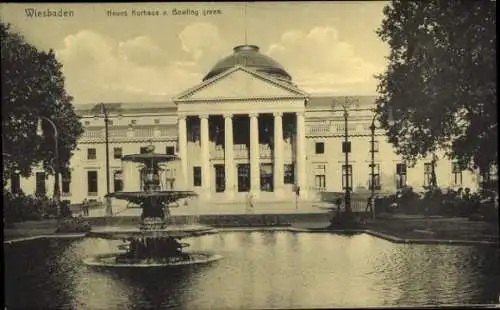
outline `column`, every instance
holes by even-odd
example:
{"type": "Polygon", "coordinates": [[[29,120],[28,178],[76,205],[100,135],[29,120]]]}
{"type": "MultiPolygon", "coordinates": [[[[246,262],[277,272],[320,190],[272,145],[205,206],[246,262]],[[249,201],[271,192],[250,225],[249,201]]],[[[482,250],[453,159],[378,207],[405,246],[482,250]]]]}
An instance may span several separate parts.
{"type": "Polygon", "coordinates": [[[181,162],[181,170],[182,182],[179,186],[183,189],[187,189],[189,187],[188,180],[188,173],[187,169],[188,165],[187,142],[187,132],[186,115],[179,115],[178,120],[178,130],[179,134],[178,141],[178,152],[181,162]]]}
{"type": "Polygon", "coordinates": [[[277,112],[272,115],[274,115],[274,153],[273,164],[274,172],[273,170],[274,182],[274,188],[275,196],[278,198],[282,197],[283,193],[284,179],[283,171],[284,167],[283,154],[283,137],[282,118],[283,112],[277,112]]]}
{"type": "Polygon", "coordinates": [[[210,182],[211,178],[210,173],[210,164],[209,141],[209,133],[208,114],[203,114],[205,115],[200,115],[201,127],[200,137],[201,141],[201,154],[202,176],[202,186],[203,194],[205,199],[209,199],[210,195],[210,182]]]}
{"type": "Polygon", "coordinates": [[[234,167],[233,144],[233,125],[232,114],[224,114],[225,125],[224,129],[225,133],[225,144],[224,148],[225,152],[225,176],[226,180],[225,189],[226,195],[228,199],[233,199],[234,195],[234,167]]]}
{"type": "Polygon", "coordinates": [[[297,116],[296,121],[297,130],[296,131],[296,153],[297,173],[297,184],[300,188],[300,199],[303,200],[307,198],[307,187],[306,164],[305,141],[305,129],[304,112],[299,112],[295,115],[297,116]]]}
{"type": "Polygon", "coordinates": [[[260,158],[259,145],[259,141],[258,118],[258,114],[256,113],[249,114],[250,118],[250,164],[251,186],[251,191],[255,198],[258,196],[260,191],[260,163],[259,156],[260,158]]]}

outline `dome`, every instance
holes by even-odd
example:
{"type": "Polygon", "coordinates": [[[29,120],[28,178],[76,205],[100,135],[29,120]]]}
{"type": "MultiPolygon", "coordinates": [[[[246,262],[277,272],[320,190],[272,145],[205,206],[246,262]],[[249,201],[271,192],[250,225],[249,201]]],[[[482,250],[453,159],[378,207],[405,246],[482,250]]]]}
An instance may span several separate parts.
{"type": "Polygon", "coordinates": [[[284,81],[291,82],[291,77],[280,64],[271,58],[259,52],[259,47],[255,45],[240,45],[235,47],[233,53],[217,62],[215,66],[211,69],[203,79],[204,81],[213,77],[235,66],[239,65],[253,69],[259,72],[267,74],[284,81]]]}

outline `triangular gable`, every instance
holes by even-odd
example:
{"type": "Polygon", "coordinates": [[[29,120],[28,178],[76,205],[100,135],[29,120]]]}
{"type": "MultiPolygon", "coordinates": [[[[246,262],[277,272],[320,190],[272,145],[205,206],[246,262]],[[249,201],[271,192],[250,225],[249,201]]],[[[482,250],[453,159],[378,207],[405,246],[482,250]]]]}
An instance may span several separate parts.
{"type": "Polygon", "coordinates": [[[240,66],[235,67],[220,74],[182,93],[172,100],[177,101],[189,101],[246,98],[301,98],[309,96],[306,93],[294,86],[253,70],[240,66]]]}

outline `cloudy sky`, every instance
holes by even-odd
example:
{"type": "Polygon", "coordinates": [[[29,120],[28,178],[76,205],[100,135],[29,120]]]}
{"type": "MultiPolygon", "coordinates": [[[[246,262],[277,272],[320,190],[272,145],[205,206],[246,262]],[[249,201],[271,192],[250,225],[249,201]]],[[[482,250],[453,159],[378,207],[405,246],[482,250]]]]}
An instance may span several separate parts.
{"type": "Polygon", "coordinates": [[[68,92],[75,98],[75,104],[98,102],[112,102],[163,101],[201,82],[202,78],[219,59],[232,53],[232,47],[245,43],[245,32],[248,44],[258,45],[262,53],[272,57],[284,66],[298,86],[311,93],[346,95],[360,95],[375,94],[377,84],[372,75],[382,72],[386,66],[387,45],[380,40],[375,33],[383,17],[382,11],[386,2],[376,1],[335,1],[337,2],[277,3],[223,3],[189,4],[185,3],[123,4],[0,4],[0,14],[2,22],[8,22],[32,44],[43,50],[54,49],[63,67],[68,92]],[[73,11],[75,16],[66,18],[26,17],[26,8],[35,8],[40,11],[64,9],[73,11]],[[160,16],[131,16],[134,10],[160,11],[160,16]],[[172,9],[198,11],[198,15],[172,15],[172,9]],[[107,17],[107,10],[118,12],[127,11],[127,16],[107,17]],[[220,14],[204,16],[203,10],[219,10],[220,14]]]}

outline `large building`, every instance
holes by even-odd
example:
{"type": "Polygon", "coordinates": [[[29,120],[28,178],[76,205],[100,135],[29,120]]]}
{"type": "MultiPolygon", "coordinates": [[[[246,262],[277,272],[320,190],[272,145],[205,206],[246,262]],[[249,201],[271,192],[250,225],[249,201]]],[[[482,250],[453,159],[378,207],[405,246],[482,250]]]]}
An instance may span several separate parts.
{"type": "MultiPolygon", "coordinates": [[[[292,78],[282,66],[274,60],[260,53],[258,47],[253,45],[236,46],[233,53],[219,61],[206,75],[201,83],[183,92],[168,102],[148,103],[105,103],[109,116],[109,131],[110,191],[139,191],[141,187],[141,167],[134,163],[122,163],[120,159],[123,155],[143,152],[148,145],[153,144],[159,153],[176,154],[180,159],[165,165],[162,180],[164,189],[189,189],[197,192],[201,201],[244,201],[250,191],[258,201],[295,200],[294,189],[300,186],[300,200],[317,200],[320,192],[343,192],[348,179],[353,192],[369,191],[371,179],[371,141],[370,126],[374,115],[375,97],[365,96],[342,97],[308,94],[293,83],[292,78]],[[345,133],[344,106],[348,112],[348,136],[352,146],[347,170],[342,146],[345,133]]],[[[75,106],[85,129],[71,162],[70,167],[62,176],[62,198],[76,203],[86,199],[102,200],[106,193],[105,128],[100,103],[75,106]]],[[[382,131],[377,129],[375,141],[375,179],[377,191],[392,192],[405,186],[411,186],[418,191],[431,182],[431,159],[426,159],[410,167],[397,156],[382,131]]],[[[440,155],[436,165],[437,183],[441,188],[466,187],[477,189],[479,181],[476,173],[458,170],[456,165],[440,155]]],[[[49,177],[41,170],[35,168],[33,178],[13,180],[12,187],[21,188],[27,193],[46,192],[50,197],[53,186],[53,177],[49,177]]]]}

